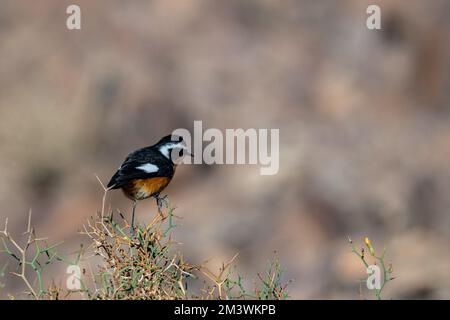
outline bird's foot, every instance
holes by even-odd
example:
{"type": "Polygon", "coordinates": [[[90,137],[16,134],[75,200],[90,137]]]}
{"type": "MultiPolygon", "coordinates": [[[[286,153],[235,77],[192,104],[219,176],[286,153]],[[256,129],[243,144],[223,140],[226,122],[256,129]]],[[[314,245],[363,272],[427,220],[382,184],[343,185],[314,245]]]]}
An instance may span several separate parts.
{"type": "Polygon", "coordinates": [[[169,204],[168,200],[167,199],[168,196],[166,195],[160,198],[158,194],[157,196],[155,196],[157,203],[158,211],[161,216],[163,216],[162,211],[163,206],[167,208],[169,204]]]}
{"type": "Polygon", "coordinates": [[[137,233],[136,228],[136,226],[130,226],[130,233],[132,237],[135,237],[137,233]]]}

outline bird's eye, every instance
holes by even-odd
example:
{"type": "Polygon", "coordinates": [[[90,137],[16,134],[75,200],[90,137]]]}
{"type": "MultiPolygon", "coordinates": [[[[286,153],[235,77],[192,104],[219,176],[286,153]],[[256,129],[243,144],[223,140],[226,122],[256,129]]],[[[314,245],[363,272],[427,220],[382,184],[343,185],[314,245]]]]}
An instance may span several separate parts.
{"type": "Polygon", "coordinates": [[[181,163],[182,160],[184,156],[184,150],[181,148],[175,147],[177,148],[172,149],[171,154],[171,159],[173,163],[177,164],[181,163]]]}

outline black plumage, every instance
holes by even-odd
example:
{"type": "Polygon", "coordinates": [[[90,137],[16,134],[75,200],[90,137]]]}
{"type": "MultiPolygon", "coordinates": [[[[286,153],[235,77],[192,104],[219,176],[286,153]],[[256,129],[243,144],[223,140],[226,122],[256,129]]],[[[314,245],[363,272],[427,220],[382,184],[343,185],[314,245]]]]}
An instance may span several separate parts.
{"type": "Polygon", "coordinates": [[[174,168],[171,161],[159,152],[159,150],[153,146],[137,150],[128,155],[124,162],[113,176],[107,186],[109,188],[114,189],[118,189],[124,186],[133,179],[145,179],[159,177],[167,177],[172,178],[174,174],[174,168]],[[147,164],[152,164],[158,167],[158,171],[149,173],[137,168],[147,164]]]}
{"type": "Polygon", "coordinates": [[[128,155],[123,163],[112,177],[107,186],[110,189],[122,189],[125,195],[133,201],[133,206],[131,226],[134,231],[134,221],[136,201],[152,197],[156,199],[159,212],[160,212],[165,198],[159,196],[160,192],[169,184],[175,172],[176,162],[171,156],[175,155],[183,157],[183,152],[186,148],[182,138],[177,136],[169,135],[164,137],[155,145],[136,150],[128,155]]]}
{"type": "Polygon", "coordinates": [[[171,134],[163,138],[157,143],[155,145],[139,149],[129,154],[123,163],[111,179],[107,186],[109,189],[118,189],[122,187],[132,180],[137,179],[144,179],[158,177],[165,177],[172,178],[174,174],[174,164],[170,158],[161,153],[160,148],[161,148],[168,144],[182,142],[182,137],[173,137],[171,134]],[[147,164],[152,164],[158,167],[158,171],[149,173],[137,167],[147,164]]]}

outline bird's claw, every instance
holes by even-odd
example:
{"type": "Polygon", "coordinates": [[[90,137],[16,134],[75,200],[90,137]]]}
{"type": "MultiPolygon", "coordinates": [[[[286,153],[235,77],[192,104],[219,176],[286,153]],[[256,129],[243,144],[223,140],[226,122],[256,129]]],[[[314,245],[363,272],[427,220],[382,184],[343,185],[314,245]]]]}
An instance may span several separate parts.
{"type": "Polygon", "coordinates": [[[162,197],[156,196],[157,205],[159,213],[162,214],[162,210],[163,206],[168,207],[168,204],[167,195],[166,195],[162,197]]]}

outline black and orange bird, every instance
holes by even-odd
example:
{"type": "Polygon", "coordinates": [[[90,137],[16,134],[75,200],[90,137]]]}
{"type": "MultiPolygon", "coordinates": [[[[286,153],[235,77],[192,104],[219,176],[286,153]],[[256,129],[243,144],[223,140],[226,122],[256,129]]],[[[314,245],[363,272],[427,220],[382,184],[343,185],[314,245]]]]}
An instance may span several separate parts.
{"type": "Polygon", "coordinates": [[[164,190],[173,178],[177,165],[185,154],[192,156],[187,150],[186,145],[182,137],[173,135],[167,135],[157,143],[151,146],[139,149],[129,154],[113,176],[107,186],[110,189],[121,189],[127,197],[133,201],[132,216],[132,221],[131,226],[134,230],[134,218],[137,201],[152,197],[156,199],[159,212],[161,212],[162,206],[166,196],[160,198],[160,193],[164,190]]]}

